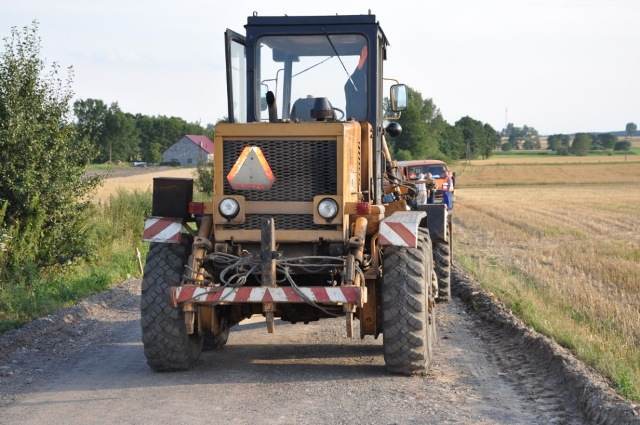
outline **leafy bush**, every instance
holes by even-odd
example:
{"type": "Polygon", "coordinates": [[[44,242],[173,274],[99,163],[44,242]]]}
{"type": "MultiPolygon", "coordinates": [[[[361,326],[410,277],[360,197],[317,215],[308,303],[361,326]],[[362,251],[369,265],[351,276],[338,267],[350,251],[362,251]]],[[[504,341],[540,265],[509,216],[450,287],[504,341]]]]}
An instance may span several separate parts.
{"type": "Polygon", "coordinates": [[[615,151],[629,151],[631,148],[631,142],[626,140],[622,140],[615,143],[614,148],[615,151]]]}
{"type": "Polygon", "coordinates": [[[577,133],[574,137],[573,141],[571,145],[570,152],[575,155],[582,156],[587,155],[591,148],[592,144],[592,137],[590,134],[582,133],[577,133]]]}
{"type": "Polygon", "coordinates": [[[506,152],[507,151],[511,151],[512,149],[512,144],[506,142],[501,144],[501,150],[506,152]]]}
{"type": "MultiPolygon", "coordinates": [[[[151,192],[130,192],[120,191],[105,204],[91,205],[88,209],[88,224],[87,243],[89,255],[84,259],[62,266],[55,266],[44,269],[31,268],[28,278],[15,275],[11,281],[0,279],[0,333],[13,327],[98,291],[106,289],[111,284],[131,276],[140,275],[136,257],[136,247],[140,250],[144,258],[146,246],[141,240],[144,218],[151,213],[151,192]]],[[[0,250],[0,262],[4,260],[5,251],[0,250]]],[[[0,235],[6,234],[7,229],[0,229],[0,235]]]]}
{"type": "Polygon", "coordinates": [[[209,195],[211,195],[213,191],[213,163],[200,163],[197,168],[197,175],[195,183],[198,190],[209,195]]]}
{"type": "Polygon", "coordinates": [[[22,29],[12,28],[10,36],[4,39],[4,49],[0,58],[0,200],[4,205],[1,225],[12,239],[5,247],[3,275],[21,275],[33,269],[67,263],[86,254],[88,195],[97,183],[98,178],[84,178],[85,166],[95,154],[87,143],[75,141],[74,128],[70,121],[71,71],[64,78],[60,76],[60,67],[54,63],[47,71],[40,55],[40,41],[36,22],[22,29]]]}

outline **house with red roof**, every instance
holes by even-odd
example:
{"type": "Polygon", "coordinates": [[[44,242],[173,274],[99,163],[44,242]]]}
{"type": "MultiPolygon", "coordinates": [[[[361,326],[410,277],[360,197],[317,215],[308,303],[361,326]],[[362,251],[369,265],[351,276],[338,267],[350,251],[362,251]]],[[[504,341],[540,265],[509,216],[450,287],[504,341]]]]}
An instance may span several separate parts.
{"type": "Polygon", "coordinates": [[[213,150],[214,144],[207,136],[199,135],[186,135],[165,150],[162,156],[162,162],[167,163],[178,163],[183,166],[194,165],[209,162],[213,160],[213,150]]]}

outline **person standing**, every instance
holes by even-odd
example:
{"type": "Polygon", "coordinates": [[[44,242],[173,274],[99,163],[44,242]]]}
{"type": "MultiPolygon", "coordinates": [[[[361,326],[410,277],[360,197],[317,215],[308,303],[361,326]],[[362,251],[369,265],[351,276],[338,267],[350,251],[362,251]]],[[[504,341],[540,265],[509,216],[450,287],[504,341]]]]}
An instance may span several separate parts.
{"type": "Polygon", "coordinates": [[[447,178],[443,185],[443,202],[447,207],[448,210],[451,210],[453,207],[453,195],[454,187],[453,174],[451,171],[447,171],[447,178]]]}
{"type": "Polygon", "coordinates": [[[415,182],[415,187],[417,192],[416,199],[417,206],[426,205],[428,200],[427,183],[424,173],[420,173],[417,180],[415,182]]]}

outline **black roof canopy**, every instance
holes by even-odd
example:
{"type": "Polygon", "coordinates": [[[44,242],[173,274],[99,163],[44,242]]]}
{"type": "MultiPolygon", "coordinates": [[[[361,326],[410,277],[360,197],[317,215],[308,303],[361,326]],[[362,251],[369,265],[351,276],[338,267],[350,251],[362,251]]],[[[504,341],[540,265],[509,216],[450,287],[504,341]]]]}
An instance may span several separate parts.
{"type": "Polygon", "coordinates": [[[322,34],[323,32],[334,33],[341,33],[348,32],[350,28],[352,32],[360,32],[364,27],[369,27],[369,32],[373,28],[382,35],[385,45],[388,45],[388,41],[374,15],[337,15],[315,16],[248,16],[246,27],[248,35],[254,32],[258,33],[269,32],[274,27],[278,27],[281,29],[273,32],[280,33],[317,33],[322,34]],[[282,27],[300,27],[286,29],[282,27]]]}

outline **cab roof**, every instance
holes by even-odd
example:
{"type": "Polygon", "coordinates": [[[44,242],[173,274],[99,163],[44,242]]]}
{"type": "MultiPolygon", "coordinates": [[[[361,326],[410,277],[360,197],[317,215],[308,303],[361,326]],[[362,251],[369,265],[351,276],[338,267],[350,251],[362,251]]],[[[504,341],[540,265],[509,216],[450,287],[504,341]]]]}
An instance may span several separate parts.
{"type": "MultiPolygon", "coordinates": [[[[256,15],[247,17],[247,23],[246,28],[253,27],[264,27],[303,26],[318,26],[329,27],[333,25],[339,26],[362,25],[375,25],[381,33],[385,45],[389,44],[387,38],[379,24],[376,20],[376,15],[370,14],[364,15],[335,15],[313,16],[258,16],[256,15]]],[[[326,28],[330,33],[330,28],[326,28]]]]}

